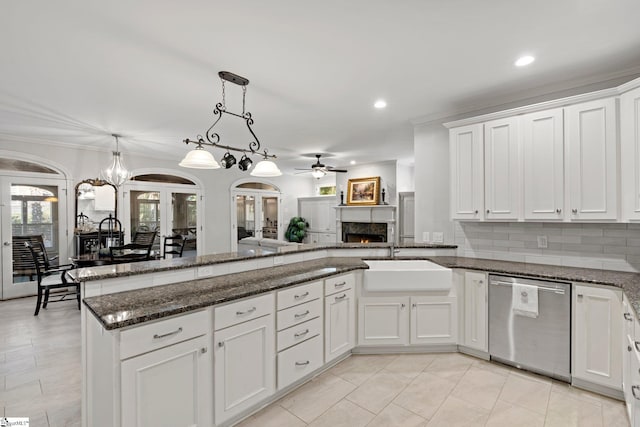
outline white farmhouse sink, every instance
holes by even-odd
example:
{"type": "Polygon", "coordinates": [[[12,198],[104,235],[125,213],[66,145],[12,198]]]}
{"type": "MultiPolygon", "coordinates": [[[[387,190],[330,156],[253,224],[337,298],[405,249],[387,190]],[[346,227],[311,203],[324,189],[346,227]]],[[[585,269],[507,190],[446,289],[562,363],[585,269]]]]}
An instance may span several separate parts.
{"type": "Polygon", "coordinates": [[[452,285],[452,270],[441,266],[426,260],[383,260],[381,261],[365,261],[369,266],[369,270],[364,270],[364,286],[367,291],[378,292],[434,291],[445,291],[450,289],[452,285]]]}

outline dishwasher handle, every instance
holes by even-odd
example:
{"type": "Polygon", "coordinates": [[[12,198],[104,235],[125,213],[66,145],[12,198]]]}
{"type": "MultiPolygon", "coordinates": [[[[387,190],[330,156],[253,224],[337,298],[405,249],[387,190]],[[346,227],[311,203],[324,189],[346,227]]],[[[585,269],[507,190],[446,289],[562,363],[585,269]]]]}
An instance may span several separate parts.
{"type": "MultiPolygon", "coordinates": [[[[531,286],[535,286],[541,291],[546,291],[553,292],[557,294],[563,295],[565,294],[565,290],[561,288],[551,287],[536,285],[529,285],[531,286]]],[[[490,283],[491,285],[502,286],[512,287],[516,283],[500,281],[498,280],[491,280],[490,283]]]]}

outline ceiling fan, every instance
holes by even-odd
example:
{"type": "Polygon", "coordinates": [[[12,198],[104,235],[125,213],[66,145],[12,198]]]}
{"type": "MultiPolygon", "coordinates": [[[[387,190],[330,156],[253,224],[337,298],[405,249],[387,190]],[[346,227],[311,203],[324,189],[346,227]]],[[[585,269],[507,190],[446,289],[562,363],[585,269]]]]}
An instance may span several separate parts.
{"type": "Polygon", "coordinates": [[[326,175],[327,172],[344,173],[349,172],[344,169],[337,169],[332,166],[326,165],[320,162],[321,154],[314,154],[317,159],[316,163],[312,164],[310,169],[302,168],[295,168],[296,170],[305,171],[297,173],[303,173],[309,171],[311,171],[312,176],[318,179],[326,175]]]}

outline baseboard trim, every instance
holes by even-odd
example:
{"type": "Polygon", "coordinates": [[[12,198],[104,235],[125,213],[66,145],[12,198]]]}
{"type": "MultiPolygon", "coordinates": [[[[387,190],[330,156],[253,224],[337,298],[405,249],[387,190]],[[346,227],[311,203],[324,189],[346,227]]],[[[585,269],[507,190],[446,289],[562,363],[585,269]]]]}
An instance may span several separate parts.
{"type": "Polygon", "coordinates": [[[575,387],[583,389],[592,392],[610,397],[618,400],[625,401],[624,394],[622,390],[610,387],[597,384],[577,378],[572,377],[571,385],[575,387]]]}
{"type": "Polygon", "coordinates": [[[490,360],[490,356],[488,352],[486,352],[479,350],[460,345],[458,347],[458,351],[461,353],[469,355],[488,361],[490,360]]]}
{"type": "Polygon", "coordinates": [[[457,352],[459,347],[455,344],[434,344],[430,345],[410,346],[360,346],[356,347],[351,351],[355,354],[395,354],[418,353],[440,353],[457,352]]]}

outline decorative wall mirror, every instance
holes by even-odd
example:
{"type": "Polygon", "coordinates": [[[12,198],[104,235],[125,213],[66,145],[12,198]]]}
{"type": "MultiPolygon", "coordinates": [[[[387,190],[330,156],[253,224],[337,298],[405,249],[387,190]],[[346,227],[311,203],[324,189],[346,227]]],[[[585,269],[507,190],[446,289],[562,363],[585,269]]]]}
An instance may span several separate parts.
{"type": "Polygon", "coordinates": [[[105,181],[97,179],[87,179],[78,183],[75,188],[75,225],[76,233],[90,232],[96,231],[97,227],[101,220],[111,215],[116,218],[118,214],[117,207],[117,188],[113,185],[105,181]]]}

